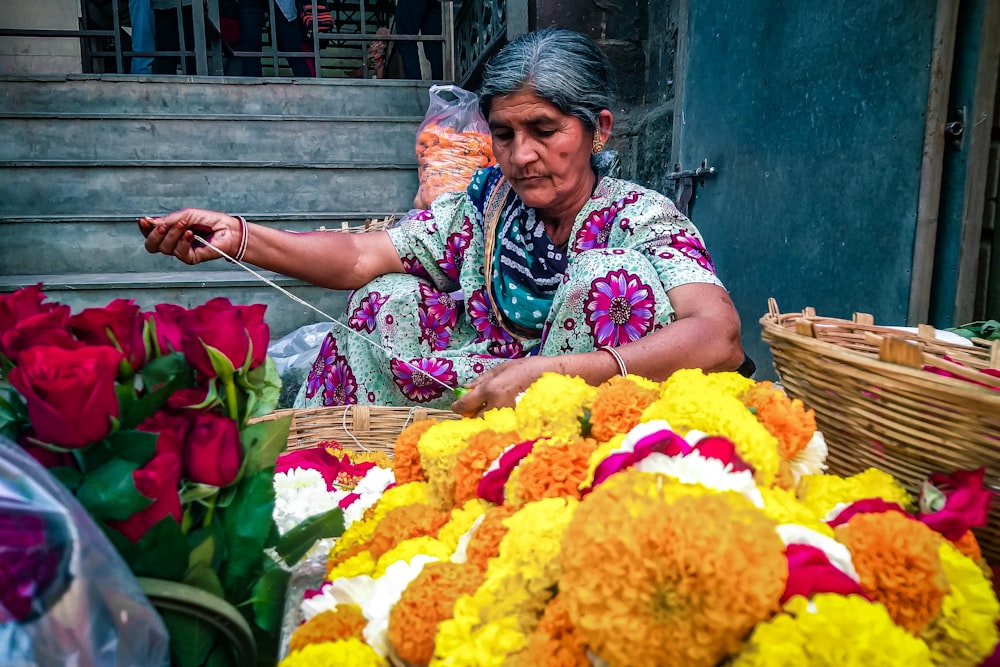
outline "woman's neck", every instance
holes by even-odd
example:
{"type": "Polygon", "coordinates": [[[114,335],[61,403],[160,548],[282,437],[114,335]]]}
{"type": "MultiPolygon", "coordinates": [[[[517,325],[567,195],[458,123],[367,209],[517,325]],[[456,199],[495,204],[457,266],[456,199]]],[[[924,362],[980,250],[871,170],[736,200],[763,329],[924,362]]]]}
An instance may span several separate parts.
{"type": "Polygon", "coordinates": [[[543,209],[536,209],[536,214],[543,224],[546,232],[552,241],[558,246],[565,244],[568,239],[579,213],[592,195],[597,183],[597,175],[592,173],[592,179],[587,184],[581,193],[576,195],[563,206],[543,209]]]}

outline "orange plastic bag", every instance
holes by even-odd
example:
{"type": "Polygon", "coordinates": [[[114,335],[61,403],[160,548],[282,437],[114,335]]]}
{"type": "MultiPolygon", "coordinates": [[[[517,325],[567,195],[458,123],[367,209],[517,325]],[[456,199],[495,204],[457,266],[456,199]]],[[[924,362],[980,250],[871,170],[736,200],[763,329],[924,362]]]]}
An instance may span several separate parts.
{"type": "Polygon", "coordinates": [[[475,170],[495,164],[489,128],[479,109],[477,95],[453,84],[433,85],[429,90],[430,104],[417,134],[416,148],[419,188],[413,204],[416,208],[427,209],[436,197],[445,192],[463,191],[468,185],[475,170]]]}

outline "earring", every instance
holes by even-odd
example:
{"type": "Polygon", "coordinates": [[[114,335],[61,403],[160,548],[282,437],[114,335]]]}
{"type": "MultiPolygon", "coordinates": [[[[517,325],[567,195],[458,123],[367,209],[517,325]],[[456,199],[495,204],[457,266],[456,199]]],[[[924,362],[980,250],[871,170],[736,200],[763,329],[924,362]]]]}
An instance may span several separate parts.
{"type": "Polygon", "coordinates": [[[596,155],[602,152],[605,146],[605,144],[601,137],[599,132],[595,132],[593,141],[592,154],[596,155]]]}

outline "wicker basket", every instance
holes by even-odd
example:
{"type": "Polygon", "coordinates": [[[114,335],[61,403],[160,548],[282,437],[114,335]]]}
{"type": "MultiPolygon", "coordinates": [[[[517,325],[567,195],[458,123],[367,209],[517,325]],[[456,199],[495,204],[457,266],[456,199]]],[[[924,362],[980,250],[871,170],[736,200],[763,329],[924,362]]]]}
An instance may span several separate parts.
{"type": "MultiPolygon", "coordinates": [[[[975,341],[972,347],[937,341],[933,327],[921,326],[916,334],[874,324],[871,315],[856,313],[853,320],[818,317],[812,309],[782,315],[773,299],[769,301],[769,313],[761,319],[763,338],[771,347],[777,372],[786,391],[815,410],[817,424],[828,441],[830,472],[851,476],[873,466],[897,476],[914,494],[929,473],[986,467],[986,484],[995,492],[1000,491],[1000,392],[962,380],[929,372],[928,367],[982,382],[984,377],[977,369],[1000,368],[1000,342],[975,341]]],[[[1000,503],[994,503],[988,527],[975,530],[984,554],[992,564],[1000,564],[1000,503]]]]}
{"type": "Polygon", "coordinates": [[[311,447],[325,441],[335,440],[346,448],[371,451],[382,451],[392,455],[397,436],[411,423],[427,419],[441,420],[461,418],[451,411],[419,407],[356,406],[325,407],[277,410],[252,421],[257,422],[277,419],[288,415],[292,416],[288,439],[287,451],[311,447]]]}

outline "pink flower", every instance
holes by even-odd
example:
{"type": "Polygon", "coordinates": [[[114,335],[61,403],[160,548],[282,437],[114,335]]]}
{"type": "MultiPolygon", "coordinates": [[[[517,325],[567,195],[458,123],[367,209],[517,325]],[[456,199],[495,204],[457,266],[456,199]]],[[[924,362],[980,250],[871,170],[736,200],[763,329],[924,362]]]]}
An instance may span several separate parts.
{"type": "Polygon", "coordinates": [[[478,497],[501,506],[505,500],[504,487],[513,471],[532,450],[536,440],[529,440],[507,448],[490,467],[483,476],[477,488],[478,497]]]}
{"type": "Polygon", "coordinates": [[[832,564],[827,556],[821,549],[805,544],[789,544],[786,548],[786,555],[788,562],[788,576],[784,593],[781,599],[782,605],[797,594],[809,598],[820,593],[834,593],[842,595],[858,595],[870,599],[864,592],[859,583],[832,564]]]}
{"type": "Polygon", "coordinates": [[[938,473],[932,474],[921,490],[919,520],[952,541],[960,539],[970,528],[983,526],[987,524],[992,493],[983,487],[985,468],[981,468],[972,471],[966,470],[954,472],[951,476],[938,473]]]}
{"type": "Polygon", "coordinates": [[[910,517],[902,507],[895,503],[890,503],[876,497],[853,502],[843,509],[834,517],[825,522],[831,527],[835,527],[849,522],[849,520],[858,514],[871,513],[881,513],[891,511],[896,511],[910,517]]]}

